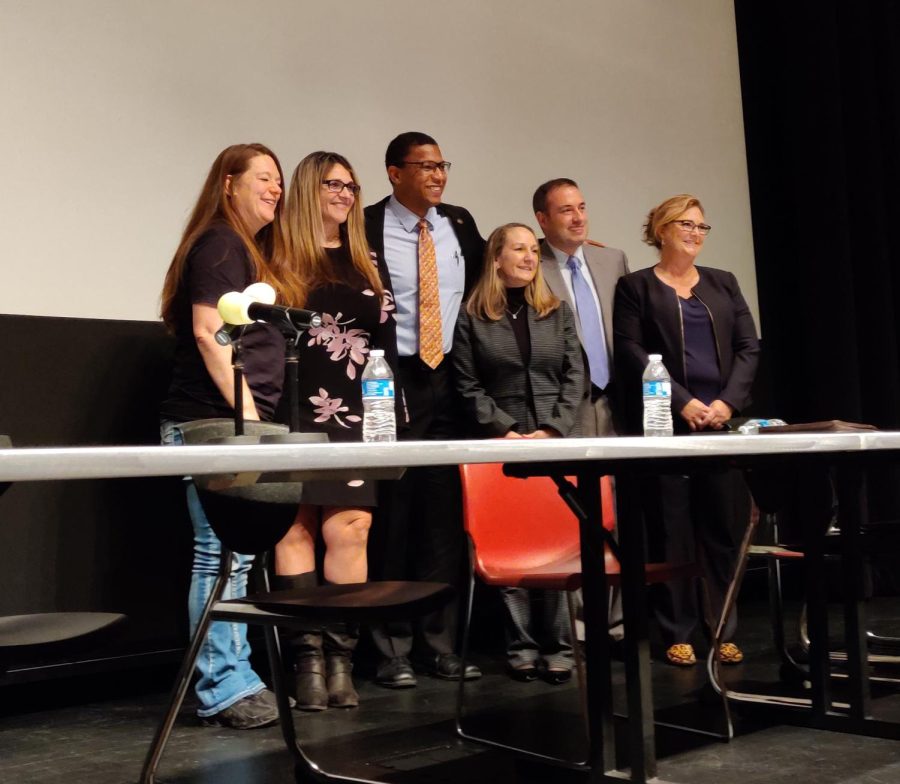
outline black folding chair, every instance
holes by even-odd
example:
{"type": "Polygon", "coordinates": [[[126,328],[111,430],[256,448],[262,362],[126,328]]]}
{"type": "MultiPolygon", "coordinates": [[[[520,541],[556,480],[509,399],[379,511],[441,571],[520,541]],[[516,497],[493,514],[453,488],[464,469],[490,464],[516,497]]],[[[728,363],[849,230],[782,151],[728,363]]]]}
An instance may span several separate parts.
{"type": "MultiPolygon", "coordinates": [[[[323,771],[306,755],[297,739],[284,676],[284,665],[275,627],[322,625],[339,622],[369,624],[419,617],[437,609],[451,599],[453,591],[448,584],[392,581],[339,585],[325,585],[312,588],[260,593],[226,601],[221,598],[229,576],[233,553],[262,554],[271,550],[293,524],[303,484],[296,482],[274,482],[227,488],[228,476],[195,477],[206,516],[222,544],[218,575],[180,669],[169,705],[146,757],[140,783],[153,784],[164,749],[185,696],[202,642],[212,621],[237,622],[262,625],[283,737],[294,762],[296,782],[361,782],[368,784],[368,780],[336,775],[323,771]]],[[[270,423],[244,422],[245,436],[234,436],[234,421],[229,420],[201,420],[180,426],[186,443],[245,443],[310,440],[308,434],[290,433],[283,426],[270,423]]]]}
{"type": "MultiPolygon", "coordinates": [[[[125,616],[118,613],[80,612],[51,612],[8,616],[0,616],[0,677],[19,660],[26,660],[35,653],[68,655],[94,644],[103,633],[125,620],[125,616]]],[[[0,449],[13,448],[9,436],[0,436],[0,449]]],[[[0,483],[0,496],[8,489],[11,483],[0,483]]]]}

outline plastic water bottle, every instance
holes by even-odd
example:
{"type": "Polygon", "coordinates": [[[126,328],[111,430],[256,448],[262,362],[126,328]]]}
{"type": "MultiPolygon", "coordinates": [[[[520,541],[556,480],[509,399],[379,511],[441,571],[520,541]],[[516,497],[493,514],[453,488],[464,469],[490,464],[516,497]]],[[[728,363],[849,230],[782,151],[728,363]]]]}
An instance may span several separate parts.
{"type": "Polygon", "coordinates": [[[737,432],[743,435],[754,435],[758,434],[761,428],[773,427],[778,426],[783,426],[787,424],[785,421],[776,418],[772,419],[754,419],[747,420],[743,425],[738,427],[737,432]]]}
{"type": "Polygon", "coordinates": [[[671,380],[669,374],[664,365],[660,354],[649,354],[649,361],[642,378],[643,394],[643,423],[644,437],[673,436],[673,424],[671,410],[671,380]]]}
{"type": "Polygon", "coordinates": [[[393,374],[384,357],[384,350],[372,349],[369,353],[369,359],[361,376],[363,407],[363,442],[391,442],[396,440],[395,404],[394,400],[395,394],[393,374]]]}

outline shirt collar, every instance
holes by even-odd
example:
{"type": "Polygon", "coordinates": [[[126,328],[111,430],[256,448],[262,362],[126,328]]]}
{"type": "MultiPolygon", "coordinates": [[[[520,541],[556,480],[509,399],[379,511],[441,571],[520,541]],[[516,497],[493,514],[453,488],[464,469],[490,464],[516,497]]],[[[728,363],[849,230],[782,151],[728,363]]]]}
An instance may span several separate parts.
{"type": "MultiPolygon", "coordinates": [[[[561,269],[562,268],[566,267],[569,255],[555,247],[547,240],[547,244],[561,269]]],[[[572,255],[579,259],[583,266],[586,263],[583,251],[583,245],[578,247],[572,255]]]]}
{"type": "MultiPolygon", "coordinates": [[[[411,211],[397,200],[393,194],[389,197],[387,208],[391,210],[397,218],[405,230],[410,233],[418,232],[418,225],[421,218],[411,211]]],[[[431,206],[424,217],[429,224],[429,229],[433,231],[438,214],[436,207],[431,206]]]]}

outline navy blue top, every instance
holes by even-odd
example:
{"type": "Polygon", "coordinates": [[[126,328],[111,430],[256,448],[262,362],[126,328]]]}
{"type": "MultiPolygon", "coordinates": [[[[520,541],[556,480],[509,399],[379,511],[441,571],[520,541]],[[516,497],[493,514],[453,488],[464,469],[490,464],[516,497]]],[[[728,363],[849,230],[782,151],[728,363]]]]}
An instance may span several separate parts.
{"type": "Polygon", "coordinates": [[[696,297],[692,296],[688,299],[679,298],[682,314],[684,334],[684,350],[686,381],[686,387],[698,399],[706,405],[719,398],[722,388],[715,338],[709,313],[705,305],[696,297]]]}

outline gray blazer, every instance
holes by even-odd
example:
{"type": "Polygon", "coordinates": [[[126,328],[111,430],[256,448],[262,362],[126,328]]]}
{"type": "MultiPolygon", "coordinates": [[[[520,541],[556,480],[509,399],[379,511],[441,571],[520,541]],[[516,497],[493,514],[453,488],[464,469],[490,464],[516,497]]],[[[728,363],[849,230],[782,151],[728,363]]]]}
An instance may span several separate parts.
{"type": "MultiPolygon", "coordinates": [[[[589,241],[583,244],[584,257],[600,302],[608,353],[611,360],[613,356],[613,313],[615,292],[618,279],[629,272],[627,258],[622,250],[598,246],[589,241]]],[[[541,256],[543,277],[549,288],[555,295],[568,304],[573,313],[578,312],[572,301],[553,253],[546,241],[541,241],[541,256]]],[[[580,325],[577,318],[575,318],[579,341],[582,339],[580,325]]],[[[609,372],[613,373],[612,360],[609,372]]]]}
{"type": "Polygon", "coordinates": [[[473,424],[478,437],[501,437],[511,430],[526,434],[542,427],[551,427],[563,436],[576,435],[578,409],[584,397],[584,368],[573,313],[565,303],[544,319],[538,319],[534,310],[526,305],[531,347],[531,362],[525,366],[510,323],[505,317],[497,321],[486,321],[470,316],[463,305],[457,321],[452,356],[457,388],[461,396],[466,419],[473,424]]]}

